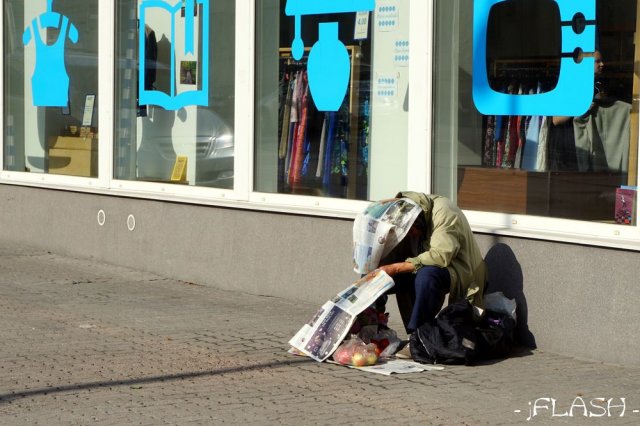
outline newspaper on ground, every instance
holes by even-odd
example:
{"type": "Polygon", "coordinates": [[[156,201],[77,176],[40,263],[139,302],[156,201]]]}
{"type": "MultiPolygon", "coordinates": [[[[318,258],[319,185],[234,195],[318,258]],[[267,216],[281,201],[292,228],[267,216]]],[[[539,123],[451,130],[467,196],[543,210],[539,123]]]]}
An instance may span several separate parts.
{"type": "Polygon", "coordinates": [[[302,327],[289,342],[293,348],[317,361],[321,362],[328,358],[337,348],[344,339],[354,322],[358,314],[374,303],[383,294],[393,287],[394,281],[388,274],[380,270],[366,276],[355,282],[324,304],[311,320],[302,327]]]}
{"type": "Polygon", "coordinates": [[[444,370],[445,366],[424,364],[409,360],[397,359],[390,358],[382,360],[374,365],[357,367],[358,366],[348,366],[348,367],[372,373],[385,375],[410,373],[414,373],[426,371],[437,371],[444,370]]]}
{"type": "Polygon", "coordinates": [[[417,217],[422,211],[421,207],[411,199],[405,198],[400,198],[381,201],[370,204],[365,210],[356,217],[353,227],[353,251],[354,271],[361,274],[366,274],[377,268],[381,260],[392,251],[407,234],[417,217]]]}

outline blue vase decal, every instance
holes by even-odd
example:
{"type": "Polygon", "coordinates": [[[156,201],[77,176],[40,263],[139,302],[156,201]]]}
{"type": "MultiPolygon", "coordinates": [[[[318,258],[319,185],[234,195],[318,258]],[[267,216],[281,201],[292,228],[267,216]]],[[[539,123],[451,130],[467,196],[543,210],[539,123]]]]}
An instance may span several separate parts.
{"type": "Polygon", "coordinates": [[[319,38],[310,51],[307,64],[309,89],[314,103],[319,111],[337,111],[342,104],[346,94],[350,77],[350,60],[348,52],[345,46],[338,38],[338,22],[319,23],[319,38]]]}

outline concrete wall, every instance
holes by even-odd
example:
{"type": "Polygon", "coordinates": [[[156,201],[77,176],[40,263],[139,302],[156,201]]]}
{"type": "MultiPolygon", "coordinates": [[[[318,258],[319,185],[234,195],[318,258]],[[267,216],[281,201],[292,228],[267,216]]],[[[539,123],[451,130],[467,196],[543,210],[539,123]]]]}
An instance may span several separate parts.
{"type": "MultiPolygon", "coordinates": [[[[245,292],[322,303],[357,277],[351,270],[351,221],[160,202],[12,186],[0,185],[0,238],[42,247],[57,253],[99,259],[109,263],[152,271],[176,279],[245,292]],[[100,208],[106,212],[106,220],[103,226],[98,225],[97,215],[100,208]],[[129,214],[135,216],[135,229],[131,232],[126,225],[129,214]]],[[[490,268],[490,290],[501,290],[509,297],[517,299],[521,339],[539,348],[583,358],[640,366],[640,310],[637,305],[640,295],[637,278],[640,274],[639,253],[488,235],[477,236],[490,268]]]]}

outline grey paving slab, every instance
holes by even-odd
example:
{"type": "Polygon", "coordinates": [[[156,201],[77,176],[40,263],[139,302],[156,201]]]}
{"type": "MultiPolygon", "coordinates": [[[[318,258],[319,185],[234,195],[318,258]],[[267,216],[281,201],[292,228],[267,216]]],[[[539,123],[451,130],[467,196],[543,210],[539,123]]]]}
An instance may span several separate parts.
{"type": "Polygon", "coordinates": [[[640,424],[640,369],[569,358],[541,350],[528,351],[507,359],[472,367],[449,366],[442,371],[385,377],[289,355],[287,341],[319,308],[307,303],[239,293],[169,279],[146,272],[107,265],[97,261],[69,258],[42,250],[0,242],[0,425],[64,425],[303,424],[364,424],[503,425],[532,423],[543,424],[640,424]]]}

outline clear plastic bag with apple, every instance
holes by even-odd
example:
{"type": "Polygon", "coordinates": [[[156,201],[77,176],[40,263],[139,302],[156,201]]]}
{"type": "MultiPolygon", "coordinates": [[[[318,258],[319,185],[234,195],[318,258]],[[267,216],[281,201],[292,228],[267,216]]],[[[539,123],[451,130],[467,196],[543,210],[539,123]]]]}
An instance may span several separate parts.
{"type": "Polygon", "coordinates": [[[336,350],[333,355],[333,359],[340,364],[344,365],[359,366],[357,367],[364,366],[373,365],[378,361],[378,356],[376,353],[376,344],[367,344],[356,335],[351,335],[349,339],[344,341],[336,350]]]}
{"type": "Polygon", "coordinates": [[[375,345],[375,351],[379,358],[387,358],[396,353],[398,348],[402,342],[402,340],[398,338],[397,333],[393,330],[387,327],[368,326],[362,328],[358,335],[364,343],[370,343],[375,345]]]}

